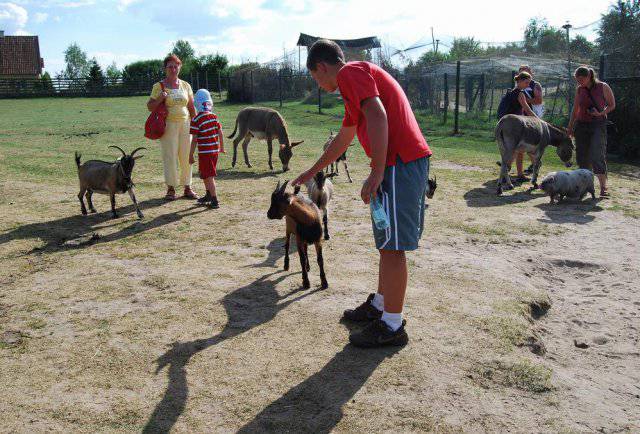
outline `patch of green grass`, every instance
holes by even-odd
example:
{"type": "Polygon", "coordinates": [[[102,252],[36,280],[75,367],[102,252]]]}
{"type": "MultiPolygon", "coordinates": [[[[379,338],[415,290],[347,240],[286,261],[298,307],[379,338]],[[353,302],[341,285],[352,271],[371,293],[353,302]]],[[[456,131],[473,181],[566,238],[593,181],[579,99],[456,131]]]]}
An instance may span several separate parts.
{"type": "Polygon", "coordinates": [[[477,379],[482,385],[487,386],[492,383],[508,387],[514,387],[523,390],[536,393],[550,392],[553,388],[551,381],[552,370],[544,365],[533,362],[527,359],[521,359],[514,362],[497,360],[479,364],[476,368],[477,379]]]}

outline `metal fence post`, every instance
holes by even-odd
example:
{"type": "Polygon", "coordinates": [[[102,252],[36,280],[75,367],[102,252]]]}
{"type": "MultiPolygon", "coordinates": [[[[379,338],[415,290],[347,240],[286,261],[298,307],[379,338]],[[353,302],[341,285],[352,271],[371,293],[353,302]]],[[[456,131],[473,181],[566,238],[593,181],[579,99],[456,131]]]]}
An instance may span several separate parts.
{"type": "Polygon", "coordinates": [[[279,107],[282,107],[283,103],[282,86],[282,70],[279,70],[278,73],[278,78],[279,98],[279,107]]]}
{"type": "Polygon", "coordinates": [[[448,75],[446,72],[444,75],[444,101],[443,120],[443,124],[446,124],[447,120],[448,111],[449,103],[449,94],[448,79],[448,75]]]}
{"type": "Polygon", "coordinates": [[[454,134],[459,134],[459,110],[460,88],[460,72],[461,62],[457,60],[456,67],[456,85],[455,100],[454,123],[454,134]]]}

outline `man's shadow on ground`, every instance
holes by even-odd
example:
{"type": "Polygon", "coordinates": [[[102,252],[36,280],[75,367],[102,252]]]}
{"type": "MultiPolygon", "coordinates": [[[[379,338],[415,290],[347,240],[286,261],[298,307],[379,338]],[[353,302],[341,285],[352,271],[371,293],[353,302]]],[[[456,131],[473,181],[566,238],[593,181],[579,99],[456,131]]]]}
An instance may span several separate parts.
{"type": "Polygon", "coordinates": [[[281,274],[275,277],[280,271],[267,274],[253,282],[230,293],[223,298],[223,305],[227,314],[228,320],[222,331],[214,336],[186,342],[174,342],[169,350],[156,360],[157,366],[156,373],[168,366],[168,384],[162,399],[156,406],[143,431],[144,433],[169,432],[184,410],[188,397],[188,387],[186,373],[186,367],[192,356],[227,339],[237,336],[255,327],[269,322],[283,309],[292,303],[315,293],[321,289],[302,292],[299,289],[280,297],[275,286],[291,274],[281,274]]]}
{"type": "Polygon", "coordinates": [[[375,349],[359,349],[347,343],[322,369],[291,389],[264,409],[251,421],[239,429],[238,433],[285,432],[301,432],[328,433],[332,431],[343,416],[343,407],[362,387],[378,366],[386,359],[400,351],[401,347],[390,347],[375,349]]]}
{"type": "MultiPolygon", "coordinates": [[[[110,210],[85,216],[79,214],[54,220],[24,225],[0,234],[0,245],[16,240],[39,239],[43,241],[44,245],[35,248],[27,253],[49,253],[63,250],[86,247],[93,244],[116,241],[139,233],[175,222],[185,217],[205,211],[206,207],[198,207],[192,206],[187,209],[161,215],[151,219],[145,218],[138,220],[134,212],[133,204],[116,209],[122,218],[112,219],[110,210]],[[123,219],[133,219],[131,224],[113,233],[102,236],[95,232],[122,223],[123,219]]],[[[157,207],[167,202],[163,199],[151,199],[139,203],[140,208],[144,210],[157,207]]]]}

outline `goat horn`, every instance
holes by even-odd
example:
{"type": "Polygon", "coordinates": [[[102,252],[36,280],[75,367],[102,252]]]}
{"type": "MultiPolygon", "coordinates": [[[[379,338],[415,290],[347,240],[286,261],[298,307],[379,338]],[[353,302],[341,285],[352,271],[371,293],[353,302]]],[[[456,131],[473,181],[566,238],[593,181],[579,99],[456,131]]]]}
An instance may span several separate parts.
{"type": "Polygon", "coordinates": [[[280,191],[283,192],[286,188],[289,182],[289,180],[285,180],[282,186],[280,187],[280,191]]]}
{"type": "Polygon", "coordinates": [[[130,156],[133,156],[137,151],[141,150],[145,150],[148,148],[144,147],[140,147],[138,148],[137,148],[133,151],[131,152],[130,156]]]}
{"type": "Polygon", "coordinates": [[[121,151],[123,155],[123,157],[126,157],[127,156],[126,152],[119,147],[115,145],[111,145],[108,147],[117,149],[121,151]]]}
{"type": "Polygon", "coordinates": [[[279,191],[281,185],[281,181],[279,180],[278,179],[278,183],[274,191],[275,192],[279,191]]]}
{"type": "Polygon", "coordinates": [[[300,140],[302,141],[292,142],[290,145],[290,147],[294,147],[304,142],[304,140],[300,140]]]}

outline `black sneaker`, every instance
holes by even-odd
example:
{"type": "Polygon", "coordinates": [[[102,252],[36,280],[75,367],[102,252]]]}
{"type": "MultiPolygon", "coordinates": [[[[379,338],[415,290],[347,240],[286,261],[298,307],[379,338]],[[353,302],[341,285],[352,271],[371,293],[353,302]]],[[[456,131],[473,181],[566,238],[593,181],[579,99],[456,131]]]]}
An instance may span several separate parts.
{"type": "Polygon", "coordinates": [[[380,319],[382,315],[382,311],[375,308],[372,304],[375,294],[373,293],[368,296],[367,300],[355,309],[348,309],[344,311],[343,315],[343,319],[355,322],[360,322],[371,321],[375,320],[380,319]]]}
{"type": "Polygon", "coordinates": [[[197,203],[201,205],[203,205],[209,203],[212,199],[212,198],[208,190],[205,195],[197,200],[197,203]]]}
{"type": "Polygon", "coordinates": [[[403,320],[401,327],[394,332],[390,329],[384,321],[379,319],[372,322],[360,331],[352,333],[349,338],[350,341],[354,346],[364,348],[370,348],[388,346],[405,346],[408,342],[408,336],[405,330],[406,321],[403,320]]]}
{"type": "Polygon", "coordinates": [[[219,203],[217,199],[217,197],[213,197],[210,202],[209,204],[210,208],[214,209],[218,209],[219,207],[219,203]]]}

